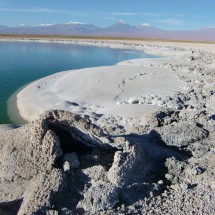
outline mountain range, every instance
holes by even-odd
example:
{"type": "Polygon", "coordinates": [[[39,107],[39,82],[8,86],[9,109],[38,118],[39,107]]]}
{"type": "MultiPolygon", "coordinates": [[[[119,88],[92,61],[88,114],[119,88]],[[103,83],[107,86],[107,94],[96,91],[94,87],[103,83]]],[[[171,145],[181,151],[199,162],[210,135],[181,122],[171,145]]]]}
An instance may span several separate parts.
{"type": "Polygon", "coordinates": [[[102,28],[96,26],[92,24],[84,24],[76,22],[72,22],[64,24],[43,24],[36,26],[28,26],[24,25],[17,27],[9,27],[0,25],[0,34],[9,34],[32,35],[48,35],[71,36],[86,36],[109,37],[119,37],[134,38],[155,39],[174,40],[197,41],[215,42],[215,28],[211,27],[194,30],[172,31],[165,30],[159,29],[150,25],[146,23],[135,26],[130,25],[123,22],[124,21],[120,21],[107,27],[102,28]]]}

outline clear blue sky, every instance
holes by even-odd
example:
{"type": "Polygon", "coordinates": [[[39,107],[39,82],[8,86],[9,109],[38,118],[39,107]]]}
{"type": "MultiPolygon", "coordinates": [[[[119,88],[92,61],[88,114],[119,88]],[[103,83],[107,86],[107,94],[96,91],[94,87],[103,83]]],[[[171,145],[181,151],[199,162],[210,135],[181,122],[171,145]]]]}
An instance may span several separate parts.
{"type": "Polygon", "coordinates": [[[122,19],[127,23],[133,25],[144,23],[148,23],[156,27],[169,30],[192,29],[211,26],[215,26],[215,0],[136,0],[60,0],[0,0],[0,25],[14,26],[18,26],[24,23],[31,26],[42,24],[63,23],[72,22],[91,23],[101,27],[107,26],[122,19]]]}

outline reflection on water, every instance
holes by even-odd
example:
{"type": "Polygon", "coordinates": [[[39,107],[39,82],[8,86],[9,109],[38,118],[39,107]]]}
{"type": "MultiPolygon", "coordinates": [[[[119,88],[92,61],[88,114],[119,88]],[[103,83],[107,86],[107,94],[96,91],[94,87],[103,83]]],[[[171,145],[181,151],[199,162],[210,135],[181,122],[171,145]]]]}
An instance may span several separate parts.
{"type": "Polygon", "coordinates": [[[123,50],[119,49],[104,48],[93,46],[88,46],[56,43],[12,42],[0,42],[0,124],[6,123],[10,123],[7,113],[7,100],[17,89],[35,80],[55,73],[60,71],[90,67],[112,65],[120,61],[137,58],[154,57],[145,54],[143,51],[123,50]]]}

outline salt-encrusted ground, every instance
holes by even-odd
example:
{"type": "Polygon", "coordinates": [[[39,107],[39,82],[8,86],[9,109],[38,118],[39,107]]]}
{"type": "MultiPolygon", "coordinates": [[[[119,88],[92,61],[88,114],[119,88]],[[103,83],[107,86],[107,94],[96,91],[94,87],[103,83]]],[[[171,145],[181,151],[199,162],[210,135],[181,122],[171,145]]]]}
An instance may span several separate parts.
{"type": "Polygon", "coordinates": [[[18,108],[22,117],[32,122],[21,127],[7,126],[0,126],[0,148],[1,152],[0,163],[0,213],[11,214],[74,214],[205,214],[215,214],[215,149],[214,145],[215,131],[215,62],[215,54],[212,50],[215,45],[193,44],[184,44],[129,42],[107,42],[93,41],[94,44],[143,49],[150,53],[168,55],[169,57],[157,59],[141,59],[123,62],[111,67],[91,68],[73,72],[63,72],[40,80],[30,85],[19,93],[17,97],[18,108]],[[64,109],[60,110],[43,112],[50,109],[64,109]]]}

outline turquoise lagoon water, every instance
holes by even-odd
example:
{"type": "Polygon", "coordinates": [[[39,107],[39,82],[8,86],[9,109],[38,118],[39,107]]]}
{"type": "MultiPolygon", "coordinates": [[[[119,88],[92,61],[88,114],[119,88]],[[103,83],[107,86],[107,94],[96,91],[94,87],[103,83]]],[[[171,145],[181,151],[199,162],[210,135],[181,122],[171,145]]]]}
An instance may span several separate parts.
{"type": "Polygon", "coordinates": [[[103,48],[95,46],[90,46],[56,43],[47,43],[25,42],[5,42],[1,41],[0,44],[0,124],[11,123],[7,110],[7,102],[10,96],[21,87],[35,80],[61,71],[75,69],[99,66],[112,65],[124,60],[139,58],[148,58],[153,56],[145,54],[143,51],[115,49],[109,48],[103,48]]]}

